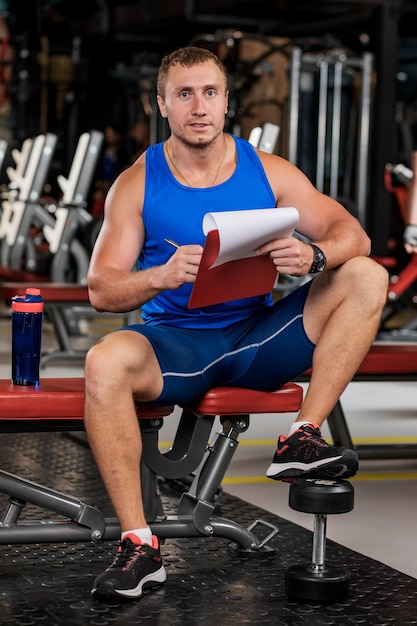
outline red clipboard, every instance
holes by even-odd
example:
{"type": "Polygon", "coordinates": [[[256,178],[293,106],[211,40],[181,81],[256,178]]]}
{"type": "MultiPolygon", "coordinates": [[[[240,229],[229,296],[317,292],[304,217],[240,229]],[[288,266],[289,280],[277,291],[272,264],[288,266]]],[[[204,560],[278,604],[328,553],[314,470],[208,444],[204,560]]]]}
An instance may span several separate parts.
{"type": "Polygon", "coordinates": [[[195,283],[188,304],[188,308],[197,308],[253,296],[266,294],[271,291],[277,278],[277,269],[268,255],[255,256],[228,261],[215,267],[211,267],[218,255],[220,246],[219,230],[212,230],[208,232],[195,283]]]}

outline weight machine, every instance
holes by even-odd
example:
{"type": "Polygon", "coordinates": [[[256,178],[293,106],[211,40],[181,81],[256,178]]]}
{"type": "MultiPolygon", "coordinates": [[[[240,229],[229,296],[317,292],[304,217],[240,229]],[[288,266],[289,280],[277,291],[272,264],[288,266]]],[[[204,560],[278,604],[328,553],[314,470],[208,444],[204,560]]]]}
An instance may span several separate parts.
{"type": "Polygon", "coordinates": [[[1,250],[1,261],[2,265],[16,269],[22,269],[22,259],[26,258],[26,270],[34,270],[34,249],[28,234],[31,221],[31,208],[36,207],[40,199],[55,150],[57,142],[57,135],[49,133],[45,135],[40,135],[33,139],[28,139],[23,142],[21,151],[13,150],[12,155],[17,167],[8,167],[6,171],[10,181],[9,190],[2,203],[2,213],[0,226],[1,250]]]}
{"type": "Polygon", "coordinates": [[[367,52],[360,57],[353,57],[343,50],[333,50],[317,53],[303,52],[300,47],[294,47],[291,53],[290,78],[288,149],[288,159],[312,178],[316,188],[341,201],[365,226],[368,188],[370,123],[371,115],[371,86],[373,55],[367,52]],[[355,98],[354,84],[360,84],[359,95],[355,98]]]}
{"type": "Polygon", "coordinates": [[[54,205],[42,203],[40,199],[57,141],[56,135],[50,134],[37,136],[31,143],[24,142],[21,152],[15,151],[12,155],[16,162],[16,169],[8,168],[7,172],[13,186],[8,198],[3,201],[3,211],[0,228],[2,238],[1,259],[3,265],[14,269],[37,270],[36,246],[30,235],[31,228],[36,227],[40,230],[47,244],[51,259],[49,279],[54,282],[67,282],[67,273],[70,269],[75,277],[74,282],[85,284],[89,261],[89,253],[76,237],[78,230],[93,221],[90,215],[85,209],[87,198],[103,142],[103,133],[94,130],[80,136],[68,177],[58,176],[58,183],[63,193],[62,198],[54,205]]]}

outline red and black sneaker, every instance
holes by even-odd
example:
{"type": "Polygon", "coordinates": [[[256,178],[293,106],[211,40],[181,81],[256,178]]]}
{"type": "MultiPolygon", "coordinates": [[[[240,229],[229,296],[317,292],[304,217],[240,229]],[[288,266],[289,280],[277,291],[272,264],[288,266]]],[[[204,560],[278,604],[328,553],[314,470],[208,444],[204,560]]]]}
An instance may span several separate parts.
{"type": "Polygon", "coordinates": [[[358,457],[354,450],[330,445],[322,438],[320,430],[315,424],[308,424],[302,426],[289,437],[280,436],[273,460],[266,473],[267,477],[278,480],[290,481],[301,476],[308,476],[325,479],[348,478],[356,474],[358,467],[358,457]]]}
{"type": "Polygon", "coordinates": [[[166,580],[166,573],[162,561],[157,537],[152,535],[152,545],[139,543],[134,543],[131,539],[137,537],[130,535],[120,542],[117,554],[112,564],[101,574],[96,579],[91,594],[95,596],[120,596],[128,598],[139,598],[144,590],[162,583],[166,580]]]}

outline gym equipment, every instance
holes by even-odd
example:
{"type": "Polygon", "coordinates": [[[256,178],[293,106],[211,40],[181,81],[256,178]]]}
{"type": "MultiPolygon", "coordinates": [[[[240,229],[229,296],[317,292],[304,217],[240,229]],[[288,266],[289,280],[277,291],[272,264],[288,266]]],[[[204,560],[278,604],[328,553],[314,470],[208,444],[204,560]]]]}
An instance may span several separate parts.
{"type": "Polygon", "coordinates": [[[367,184],[369,163],[369,146],[373,55],[367,52],[360,57],[353,57],[345,50],[333,50],[316,53],[304,52],[296,45],[291,54],[288,150],[288,158],[314,180],[316,188],[347,205],[347,201],[353,203],[352,210],[362,224],[366,223],[367,198],[368,192],[367,184]],[[349,97],[346,87],[355,80],[360,86],[359,95],[356,102],[353,94],[349,97]],[[315,114],[316,97],[318,101],[316,135],[312,129],[314,125],[308,112],[315,114]],[[315,147],[316,154],[308,155],[306,146],[315,147]],[[353,109],[348,113],[343,107],[353,109]],[[344,123],[351,126],[344,128],[344,123]]]}
{"type": "MultiPolygon", "coordinates": [[[[398,261],[396,257],[385,257],[376,259],[389,270],[391,265],[391,277],[387,297],[387,302],[382,315],[378,338],[382,340],[397,340],[402,341],[407,340],[416,341],[417,320],[415,316],[399,327],[392,328],[387,323],[398,313],[409,305],[416,303],[415,293],[417,281],[417,253],[409,255],[409,260],[400,270],[395,271],[398,261]]],[[[384,181],[387,191],[394,195],[402,220],[404,229],[408,221],[408,206],[410,190],[410,184],[413,177],[413,171],[401,164],[395,164],[387,163],[385,168],[384,181]]],[[[394,254],[403,248],[402,241],[398,241],[394,250],[394,254]]]]}
{"type": "Polygon", "coordinates": [[[86,285],[86,277],[89,263],[90,253],[76,237],[80,230],[92,222],[91,216],[86,210],[88,193],[89,193],[104,140],[104,134],[99,131],[93,130],[80,135],[68,177],[58,176],[58,183],[63,193],[55,211],[55,220],[52,228],[45,219],[43,227],[43,233],[48,244],[52,259],[50,274],[51,282],[66,282],[66,273],[70,264],[75,272],[75,281],[86,285]]]}
{"type": "MultiPolygon", "coordinates": [[[[20,152],[16,150],[11,151],[16,164],[16,168],[8,167],[6,171],[10,181],[9,192],[2,202],[2,212],[0,224],[1,254],[1,261],[2,265],[17,269],[21,269],[22,258],[26,257],[26,262],[30,264],[28,259],[32,257],[31,242],[27,235],[30,225],[28,221],[28,207],[36,207],[42,193],[46,178],[55,150],[57,142],[57,135],[50,133],[25,141],[20,152]]],[[[34,269],[27,266],[28,270],[34,269]]]]}
{"type": "MultiPolygon", "coordinates": [[[[41,368],[45,367],[48,362],[52,360],[62,359],[66,360],[73,359],[77,360],[84,359],[88,348],[77,349],[73,346],[72,335],[79,335],[78,326],[79,316],[86,318],[101,316],[108,318],[123,318],[123,325],[138,323],[139,311],[131,311],[125,314],[107,313],[97,313],[90,304],[87,285],[75,283],[58,283],[48,281],[40,283],[45,302],[45,313],[52,325],[58,345],[57,349],[41,353],[41,368]]],[[[0,298],[9,303],[16,294],[24,294],[26,289],[38,283],[35,276],[29,283],[24,280],[13,282],[0,282],[0,298]]]]}
{"type": "MultiPolygon", "coordinates": [[[[90,252],[86,250],[77,237],[79,230],[93,221],[90,215],[85,209],[88,195],[103,142],[103,133],[93,130],[80,136],[68,177],[58,176],[58,183],[62,191],[62,198],[54,205],[45,206],[40,202],[40,198],[54,151],[57,139],[55,135],[49,134],[35,138],[24,172],[18,175],[9,167],[8,174],[14,186],[20,187],[17,195],[10,200],[4,201],[0,232],[3,237],[1,252],[2,265],[18,270],[23,268],[30,272],[38,271],[35,245],[30,234],[31,228],[35,227],[41,230],[48,247],[51,258],[49,277],[52,282],[70,282],[69,278],[78,283],[85,284],[90,252]]],[[[22,169],[20,155],[15,155],[19,169],[22,169]]]]}
{"type": "Polygon", "coordinates": [[[310,479],[296,479],[291,485],[289,495],[289,505],[293,510],[315,514],[312,557],[311,563],[294,565],[287,569],[285,576],[285,586],[288,597],[300,600],[318,602],[333,602],[340,601],[346,598],[349,592],[350,573],[342,567],[329,566],[325,564],[327,514],[337,514],[346,513],[352,510],[354,505],[354,491],[351,483],[345,480],[338,480],[310,479]]]}
{"type": "MultiPolygon", "coordinates": [[[[266,544],[279,530],[266,520],[256,519],[247,529],[237,521],[218,516],[215,502],[223,477],[238,446],[238,436],[249,427],[249,414],[298,412],[304,392],[299,385],[288,383],[276,391],[264,392],[225,386],[211,389],[203,396],[183,407],[172,447],[165,454],[159,449],[158,436],[164,418],[173,412],[174,406],[156,406],[138,402],[136,408],[142,434],[143,450],[141,465],[142,491],[146,517],[153,532],[161,538],[206,537],[222,537],[231,541],[234,553],[250,556],[273,556],[274,552],[266,544]],[[158,491],[158,477],[177,479],[194,474],[190,490],[181,494],[177,515],[165,515],[158,491]],[[213,424],[218,415],[223,426],[211,445],[210,440],[213,424]],[[264,531],[259,538],[252,532],[255,527],[264,531]]],[[[116,518],[106,517],[99,509],[72,496],[0,470],[0,492],[10,496],[0,524],[0,545],[117,539],[120,531],[116,518]],[[43,516],[37,520],[26,521],[21,517],[28,503],[43,509],[43,516]],[[59,516],[55,519],[44,520],[51,511],[59,516]]],[[[74,431],[83,429],[84,404],[84,378],[41,378],[39,387],[12,385],[9,380],[0,380],[0,432],[74,431]]]]}
{"type": "Polygon", "coordinates": [[[52,282],[61,286],[59,299],[49,307],[48,313],[54,326],[60,347],[60,352],[44,356],[45,359],[61,357],[83,358],[86,353],[72,350],[70,333],[80,334],[78,318],[92,313],[86,289],[80,289],[85,285],[91,251],[85,247],[78,236],[82,228],[92,223],[92,217],[85,209],[89,192],[102,146],[104,136],[102,132],[93,130],[80,135],[68,176],[58,176],[58,183],[62,192],[62,198],[55,204],[47,205],[41,202],[41,195],[57,140],[56,135],[46,134],[24,142],[21,152],[14,151],[13,156],[17,168],[8,168],[10,187],[8,198],[3,201],[3,210],[0,223],[1,259],[0,275],[3,280],[38,283],[52,282]],[[49,267],[47,275],[39,271],[38,244],[44,252],[43,242],[47,243],[49,267]],[[70,282],[76,291],[73,304],[68,294],[62,295],[62,285],[70,282]],[[75,310],[71,304],[84,306],[86,310],[75,310]],[[34,227],[38,234],[33,238],[31,232],[34,227]],[[39,244],[41,236],[44,240],[39,244]]]}
{"type": "Polygon", "coordinates": [[[1,172],[7,153],[8,145],[8,141],[2,138],[0,138],[0,172],[1,172]]]}
{"type": "Polygon", "coordinates": [[[248,139],[249,143],[261,150],[268,153],[274,153],[276,148],[277,143],[280,130],[279,126],[272,123],[266,122],[261,125],[263,126],[254,127],[251,132],[248,139]]]}

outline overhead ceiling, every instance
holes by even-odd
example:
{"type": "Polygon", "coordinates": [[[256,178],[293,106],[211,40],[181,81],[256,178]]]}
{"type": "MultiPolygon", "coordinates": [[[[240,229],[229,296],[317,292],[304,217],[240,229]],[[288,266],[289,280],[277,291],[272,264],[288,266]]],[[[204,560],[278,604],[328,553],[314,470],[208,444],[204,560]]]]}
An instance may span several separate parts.
{"type": "Polygon", "coordinates": [[[142,0],[33,0],[9,0],[12,31],[18,35],[29,31],[32,37],[43,34],[48,37],[52,46],[64,49],[74,35],[81,36],[87,41],[105,40],[112,48],[112,53],[118,56],[133,47],[165,52],[181,45],[186,45],[201,33],[213,33],[220,29],[239,29],[247,32],[296,38],[320,37],[324,35],[331,35],[358,52],[365,46],[372,48],[379,28],[378,14],[382,6],[392,12],[392,19],[404,36],[414,35],[412,14],[417,12],[416,0],[375,0],[371,2],[363,0],[142,0]]]}

